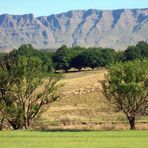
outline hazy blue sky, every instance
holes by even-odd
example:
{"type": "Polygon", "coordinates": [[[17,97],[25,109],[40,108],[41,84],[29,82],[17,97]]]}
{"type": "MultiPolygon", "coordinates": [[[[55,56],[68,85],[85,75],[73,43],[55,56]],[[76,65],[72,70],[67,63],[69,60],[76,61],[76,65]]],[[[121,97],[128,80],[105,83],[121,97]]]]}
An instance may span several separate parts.
{"type": "Polygon", "coordinates": [[[64,11],[79,9],[88,9],[92,8],[97,9],[110,9],[129,8],[147,8],[148,6],[148,0],[0,0],[0,14],[7,13],[14,14],[18,14],[33,13],[35,16],[48,15],[55,13],[66,12],[64,11]]]}

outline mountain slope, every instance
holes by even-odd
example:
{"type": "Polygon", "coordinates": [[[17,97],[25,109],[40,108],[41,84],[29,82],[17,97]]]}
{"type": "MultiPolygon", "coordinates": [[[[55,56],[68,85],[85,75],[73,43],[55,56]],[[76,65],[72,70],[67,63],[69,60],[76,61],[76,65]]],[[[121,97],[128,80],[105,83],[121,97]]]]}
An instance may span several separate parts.
{"type": "Polygon", "coordinates": [[[144,9],[135,9],[105,10],[97,10],[93,9],[85,10],[77,10],[59,14],[55,14],[48,16],[43,16],[35,18],[32,14],[20,15],[12,15],[6,14],[0,15],[0,51],[8,51],[23,44],[30,43],[37,48],[56,48],[64,44],[71,46],[81,45],[86,47],[93,46],[111,47],[117,49],[124,49],[130,44],[136,44],[140,40],[148,41],[148,8],[144,9]]]}

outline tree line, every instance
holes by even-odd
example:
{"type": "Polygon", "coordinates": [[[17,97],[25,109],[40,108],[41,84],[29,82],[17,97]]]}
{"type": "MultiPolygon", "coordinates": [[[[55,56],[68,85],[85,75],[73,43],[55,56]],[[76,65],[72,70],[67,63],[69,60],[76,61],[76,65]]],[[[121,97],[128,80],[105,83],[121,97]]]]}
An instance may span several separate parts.
{"type": "Polygon", "coordinates": [[[8,58],[11,59],[16,59],[17,57],[24,56],[30,57],[35,56],[39,58],[42,62],[42,70],[45,71],[49,71],[47,72],[53,71],[62,70],[66,72],[72,68],[75,68],[79,70],[79,72],[82,68],[86,68],[89,67],[93,69],[95,68],[99,68],[106,67],[113,63],[120,62],[130,61],[133,60],[148,57],[148,43],[147,43],[143,41],[139,41],[136,46],[128,46],[126,50],[124,51],[115,51],[114,49],[108,48],[95,47],[87,48],[78,46],[76,47],[68,47],[65,45],[62,46],[54,52],[51,52],[47,50],[38,50],[34,48],[30,45],[23,45],[18,48],[19,49],[15,49],[8,54],[1,53],[0,56],[0,60],[8,58]]]}
{"type": "Polygon", "coordinates": [[[113,63],[119,62],[123,62],[138,59],[148,57],[148,45],[146,42],[142,41],[139,41],[136,46],[128,46],[128,48],[124,51],[115,51],[114,49],[108,48],[99,48],[95,47],[87,48],[76,46],[78,47],[69,48],[66,46],[65,45],[59,48],[54,54],[52,58],[53,62],[54,69],[57,70],[64,70],[65,72],[72,68],[76,68],[76,69],[80,70],[83,68],[89,67],[93,69],[95,68],[99,68],[108,66],[113,63]]]}

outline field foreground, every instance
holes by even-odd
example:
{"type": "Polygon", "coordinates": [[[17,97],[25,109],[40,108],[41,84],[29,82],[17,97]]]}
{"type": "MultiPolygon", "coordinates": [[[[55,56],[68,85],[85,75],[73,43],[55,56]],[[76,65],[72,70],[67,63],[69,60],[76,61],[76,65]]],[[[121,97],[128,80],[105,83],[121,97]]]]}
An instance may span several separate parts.
{"type": "Polygon", "coordinates": [[[5,132],[0,132],[0,147],[3,148],[48,148],[76,148],[74,147],[81,148],[144,148],[148,147],[148,131],[112,131],[84,132],[49,132],[19,131],[3,131],[5,132]]]}

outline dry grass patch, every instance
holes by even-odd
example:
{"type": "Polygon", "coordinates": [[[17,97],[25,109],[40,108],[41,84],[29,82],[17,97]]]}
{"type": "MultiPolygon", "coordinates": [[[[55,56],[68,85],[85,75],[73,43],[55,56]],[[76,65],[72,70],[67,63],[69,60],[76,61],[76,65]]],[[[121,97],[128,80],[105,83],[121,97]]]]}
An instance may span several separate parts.
{"type": "MultiPolygon", "coordinates": [[[[100,70],[92,71],[86,71],[70,73],[66,73],[64,79],[60,80],[59,85],[64,84],[61,91],[62,92],[62,98],[58,101],[54,102],[42,116],[41,118],[44,123],[44,125],[50,128],[54,126],[53,128],[64,128],[68,127],[75,128],[94,128],[113,129],[111,128],[118,129],[128,129],[128,124],[113,124],[110,122],[118,122],[116,121],[123,122],[121,121],[127,122],[126,118],[124,114],[120,112],[115,112],[111,107],[105,100],[101,90],[100,87],[99,81],[104,79],[104,74],[108,72],[104,69],[100,70]],[[96,88],[95,87],[96,84],[99,84],[96,88]],[[73,92],[78,92],[78,94],[77,94],[73,92]],[[91,91],[86,91],[88,90],[93,90],[91,91]],[[103,124],[98,124],[101,123],[103,124]]],[[[144,128],[148,128],[148,124],[142,124],[144,128]]]]}

